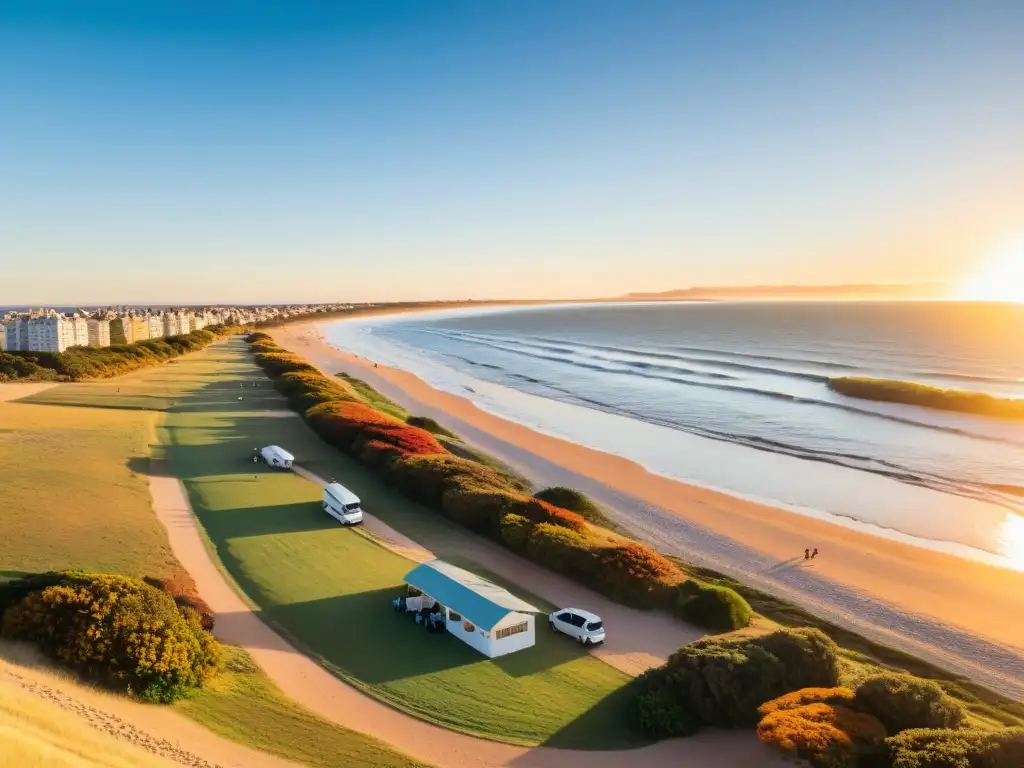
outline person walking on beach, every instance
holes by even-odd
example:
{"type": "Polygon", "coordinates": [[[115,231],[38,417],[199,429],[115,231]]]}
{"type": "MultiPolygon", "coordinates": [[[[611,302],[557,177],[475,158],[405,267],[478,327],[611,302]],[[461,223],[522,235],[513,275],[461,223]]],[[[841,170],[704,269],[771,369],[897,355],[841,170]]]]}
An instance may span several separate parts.
{"type": "Polygon", "coordinates": [[[805,548],[805,560],[809,560],[811,556],[809,548],[805,548]]]}
{"type": "Polygon", "coordinates": [[[815,547],[813,551],[811,554],[811,558],[812,560],[816,557],[818,553],[818,549],[816,548],[815,547]]]}

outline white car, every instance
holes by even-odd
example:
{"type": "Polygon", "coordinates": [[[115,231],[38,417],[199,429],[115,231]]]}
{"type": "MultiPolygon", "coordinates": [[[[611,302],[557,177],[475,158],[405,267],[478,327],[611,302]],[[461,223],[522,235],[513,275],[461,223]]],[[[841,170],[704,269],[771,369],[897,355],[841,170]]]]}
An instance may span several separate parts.
{"type": "Polygon", "coordinates": [[[574,638],[584,645],[589,645],[603,642],[605,638],[605,631],[602,619],[594,614],[577,608],[565,608],[552,612],[549,616],[549,626],[554,631],[561,632],[574,638]]]}

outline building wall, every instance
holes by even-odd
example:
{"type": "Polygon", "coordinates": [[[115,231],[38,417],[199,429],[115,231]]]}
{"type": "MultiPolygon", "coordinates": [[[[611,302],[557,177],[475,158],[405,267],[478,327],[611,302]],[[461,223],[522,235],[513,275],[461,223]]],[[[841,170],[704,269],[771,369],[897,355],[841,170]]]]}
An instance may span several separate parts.
{"type": "Polygon", "coordinates": [[[135,342],[145,340],[149,338],[149,324],[147,318],[143,316],[131,316],[129,320],[132,332],[132,341],[135,342]]]}
{"type": "Polygon", "coordinates": [[[110,346],[110,321],[105,319],[88,319],[88,343],[92,346],[105,347],[110,346]]]}
{"type": "Polygon", "coordinates": [[[446,627],[447,631],[491,659],[533,646],[535,642],[535,621],[532,615],[512,613],[489,633],[477,627],[467,631],[465,619],[461,618],[457,621],[451,621],[451,609],[446,609],[446,627]],[[519,624],[524,622],[528,624],[528,630],[498,640],[496,633],[499,628],[519,624]]]}
{"type": "Polygon", "coordinates": [[[109,327],[110,339],[110,344],[131,344],[134,340],[133,329],[131,319],[127,316],[120,316],[110,321],[109,327]]]}
{"type": "Polygon", "coordinates": [[[161,338],[165,335],[164,330],[164,324],[163,317],[161,314],[147,315],[147,322],[149,330],[148,338],[153,339],[157,339],[161,338]]]}
{"type": "Polygon", "coordinates": [[[492,630],[490,634],[491,658],[508,654],[531,647],[535,644],[535,619],[533,615],[515,613],[508,616],[492,630]],[[525,632],[520,632],[499,638],[500,630],[517,625],[527,623],[527,628],[525,632]]]}
{"type": "Polygon", "coordinates": [[[89,345],[89,336],[88,319],[80,315],[76,315],[68,320],[69,327],[72,329],[72,340],[69,346],[85,346],[89,345]]]}
{"type": "Polygon", "coordinates": [[[170,336],[179,335],[180,331],[180,327],[177,315],[170,312],[168,312],[163,314],[163,336],[170,336]]]}

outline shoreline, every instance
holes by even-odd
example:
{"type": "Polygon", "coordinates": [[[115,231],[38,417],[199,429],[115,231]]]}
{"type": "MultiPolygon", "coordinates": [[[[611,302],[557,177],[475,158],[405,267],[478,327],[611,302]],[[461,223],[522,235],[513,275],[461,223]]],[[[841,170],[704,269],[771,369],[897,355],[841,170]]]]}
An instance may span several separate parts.
{"type": "Polygon", "coordinates": [[[568,485],[579,489],[618,512],[625,526],[663,551],[716,570],[795,603],[817,615],[882,644],[903,650],[1014,698],[1024,701],[1024,574],[893,541],[792,512],[655,475],[634,462],[544,434],[482,410],[467,399],[435,389],[408,372],[374,364],[328,345],[318,327],[322,321],[286,325],[271,331],[281,345],[301,355],[330,375],[345,369],[420,414],[433,417],[475,445],[521,471],[540,485],[568,485]],[[805,541],[821,549],[822,557],[808,564],[802,559],[805,541]]]}

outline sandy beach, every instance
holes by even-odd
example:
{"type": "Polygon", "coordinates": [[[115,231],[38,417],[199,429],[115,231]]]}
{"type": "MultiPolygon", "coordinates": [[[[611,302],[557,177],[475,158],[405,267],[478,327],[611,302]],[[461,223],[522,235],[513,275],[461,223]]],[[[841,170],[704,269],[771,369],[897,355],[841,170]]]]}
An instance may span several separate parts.
{"type": "Polygon", "coordinates": [[[344,371],[363,379],[414,412],[434,418],[475,445],[510,464],[539,485],[566,485],[578,488],[612,509],[625,527],[663,550],[695,563],[714,568],[794,602],[823,617],[887,645],[904,650],[1019,700],[1024,698],[1024,573],[998,568],[855,531],[824,521],[654,475],[635,462],[552,437],[486,412],[465,398],[435,389],[412,374],[359,358],[327,344],[317,323],[301,323],[274,329],[271,333],[281,345],[297,353],[330,374],[344,371]],[[801,555],[807,545],[819,548],[821,557],[806,563],[801,555]]]}

